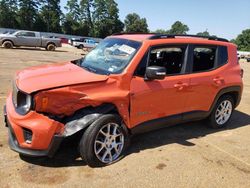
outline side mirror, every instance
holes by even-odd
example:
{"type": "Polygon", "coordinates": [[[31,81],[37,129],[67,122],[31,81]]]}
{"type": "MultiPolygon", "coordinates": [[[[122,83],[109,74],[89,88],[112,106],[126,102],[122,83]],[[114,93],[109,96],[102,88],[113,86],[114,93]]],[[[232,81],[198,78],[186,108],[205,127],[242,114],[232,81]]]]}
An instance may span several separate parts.
{"type": "Polygon", "coordinates": [[[157,66],[150,66],[146,68],[146,78],[144,79],[148,80],[152,80],[156,79],[161,80],[165,78],[166,74],[166,69],[165,67],[157,66]]]}

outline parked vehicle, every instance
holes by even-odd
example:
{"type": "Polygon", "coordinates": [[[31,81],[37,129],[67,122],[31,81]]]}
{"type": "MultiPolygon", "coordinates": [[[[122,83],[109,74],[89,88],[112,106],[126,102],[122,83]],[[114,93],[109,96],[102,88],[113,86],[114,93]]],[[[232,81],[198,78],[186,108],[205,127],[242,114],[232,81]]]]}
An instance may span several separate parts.
{"type": "Polygon", "coordinates": [[[68,44],[68,39],[66,38],[60,38],[61,42],[61,43],[66,44],[68,44]]]}
{"type": "Polygon", "coordinates": [[[81,41],[82,42],[86,39],[88,38],[82,37],[80,38],[72,38],[68,40],[68,43],[71,45],[73,45],[73,42],[76,41],[81,41]]]}
{"type": "Polygon", "coordinates": [[[49,51],[53,51],[57,48],[55,47],[61,47],[61,44],[60,39],[56,38],[45,38],[41,36],[40,32],[26,31],[18,31],[12,34],[0,34],[0,45],[1,45],[6,48],[10,48],[23,46],[32,47],[40,47],[44,48],[49,51]]]}
{"type": "Polygon", "coordinates": [[[78,49],[89,48],[93,48],[97,46],[98,44],[97,42],[91,39],[84,39],[84,41],[77,40],[73,41],[73,44],[71,44],[75,47],[80,48],[78,49]]]}
{"type": "Polygon", "coordinates": [[[213,37],[205,37],[188,35],[130,34],[118,34],[106,38],[94,49],[83,58],[72,62],[37,67],[18,72],[15,77],[13,90],[7,98],[5,112],[6,125],[9,131],[9,143],[11,149],[23,155],[36,156],[53,156],[59,147],[62,140],[77,133],[82,135],[79,145],[79,153],[89,166],[98,167],[111,164],[122,158],[132,135],[180,123],[205,119],[206,123],[213,128],[222,128],[228,123],[234,110],[240,102],[243,88],[242,80],[243,72],[237,60],[237,49],[235,45],[224,39],[213,37]]]}
{"type": "Polygon", "coordinates": [[[247,60],[247,62],[250,62],[250,57],[248,57],[247,60]]]}
{"type": "Polygon", "coordinates": [[[250,57],[250,52],[244,51],[239,51],[237,53],[239,58],[240,56],[240,59],[244,59],[248,57],[249,55],[250,57]]]}

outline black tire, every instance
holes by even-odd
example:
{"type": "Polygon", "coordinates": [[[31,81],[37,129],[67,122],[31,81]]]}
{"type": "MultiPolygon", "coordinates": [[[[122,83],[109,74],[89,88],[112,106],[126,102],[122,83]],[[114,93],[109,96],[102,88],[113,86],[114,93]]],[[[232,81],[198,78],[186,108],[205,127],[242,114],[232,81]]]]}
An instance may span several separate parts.
{"type": "Polygon", "coordinates": [[[55,51],[56,47],[55,44],[51,43],[47,45],[46,50],[51,51],[55,51]]]}
{"type": "Polygon", "coordinates": [[[79,45],[79,49],[83,49],[85,47],[82,45],[83,44],[79,45]]]}
{"type": "MultiPolygon", "coordinates": [[[[84,133],[80,141],[79,146],[80,155],[87,164],[88,165],[92,167],[101,167],[109,165],[114,163],[118,161],[122,158],[124,157],[124,153],[129,144],[129,136],[128,132],[126,128],[121,122],[122,122],[119,117],[119,116],[112,114],[106,114],[97,119],[97,120],[90,125],[84,133]],[[95,152],[96,142],[95,142],[100,134],[100,130],[103,130],[109,123],[119,125],[116,130],[124,136],[123,143],[124,143],[122,148],[120,148],[120,154],[111,162],[104,162],[100,160],[95,152]]],[[[106,147],[107,145],[103,144],[106,146],[104,148],[102,145],[103,150],[104,151],[99,153],[104,153],[108,151],[106,147]]],[[[116,152],[112,150],[115,148],[110,149],[110,151],[112,155],[111,151],[116,152]]],[[[108,137],[102,136],[106,139],[108,137]]]]}
{"type": "Polygon", "coordinates": [[[3,47],[7,49],[9,49],[13,48],[13,43],[10,41],[7,41],[3,42],[3,47]]]}
{"type": "Polygon", "coordinates": [[[212,128],[222,128],[226,127],[227,124],[231,118],[235,107],[235,103],[233,97],[229,95],[222,95],[224,96],[220,97],[215,106],[210,115],[207,119],[208,126],[212,128]],[[221,106],[223,102],[224,102],[227,101],[230,103],[231,103],[232,109],[230,115],[228,119],[226,117],[225,120],[227,121],[223,122],[223,120],[220,125],[216,119],[219,119],[216,116],[217,110],[220,110],[220,104],[221,106]]]}

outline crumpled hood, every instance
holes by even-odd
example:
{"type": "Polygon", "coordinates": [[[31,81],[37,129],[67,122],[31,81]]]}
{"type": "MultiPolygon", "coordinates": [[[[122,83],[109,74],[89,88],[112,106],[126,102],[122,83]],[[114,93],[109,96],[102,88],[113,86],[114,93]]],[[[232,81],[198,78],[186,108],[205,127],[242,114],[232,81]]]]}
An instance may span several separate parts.
{"type": "Polygon", "coordinates": [[[86,70],[72,63],[68,62],[69,63],[63,63],[33,67],[28,68],[21,71],[17,73],[16,80],[17,87],[21,90],[27,93],[31,93],[36,91],[65,86],[69,85],[78,84],[89,83],[103,81],[107,80],[108,76],[104,75],[100,75],[93,73],[89,72],[86,70]]]}

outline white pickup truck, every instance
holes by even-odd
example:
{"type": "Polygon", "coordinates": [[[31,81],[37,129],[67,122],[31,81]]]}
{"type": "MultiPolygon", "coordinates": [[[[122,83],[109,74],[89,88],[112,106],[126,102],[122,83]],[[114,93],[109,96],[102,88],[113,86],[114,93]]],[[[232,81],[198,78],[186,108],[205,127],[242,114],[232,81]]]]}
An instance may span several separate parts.
{"type": "Polygon", "coordinates": [[[60,39],[54,38],[48,38],[42,37],[40,32],[26,31],[16,31],[15,33],[11,34],[0,34],[0,46],[2,46],[6,48],[10,48],[23,46],[32,47],[40,47],[44,48],[49,51],[53,51],[57,48],[55,47],[61,47],[61,43],[60,39]]]}
{"type": "Polygon", "coordinates": [[[95,40],[91,39],[87,39],[79,40],[75,39],[74,41],[73,39],[72,46],[82,49],[84,48],[88,48],[88,49],[96,47],[98,44],[95,40]]]}

